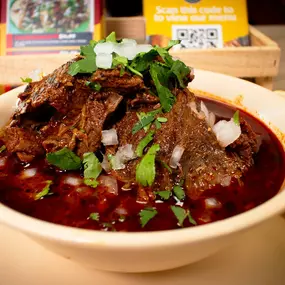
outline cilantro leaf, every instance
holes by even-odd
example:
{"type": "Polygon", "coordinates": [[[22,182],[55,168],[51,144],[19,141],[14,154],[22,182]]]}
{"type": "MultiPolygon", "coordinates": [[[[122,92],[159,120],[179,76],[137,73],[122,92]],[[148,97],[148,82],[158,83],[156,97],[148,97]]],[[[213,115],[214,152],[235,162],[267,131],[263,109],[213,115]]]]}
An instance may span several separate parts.
{"type": "Polygon", "coordinates": [[[139,71],[128,65],[125,67],[128,69],[133,73],[141,77],[143,77],[143,76],[139,71]]]}
{"type": "Polygon", "coordinates": [[[168,200],[169,199],[171,195],[171,191],[165,190],[163,191],[158,191],[154,193],[158,195],[164,200],[168,200]]]}
{"type": "Polygon", "coordinates": [[[181,228],[183,225],[184,221],[188,215],[187,211],[184,209],[178,206],[171,206],[171,209],[174,214],[176,217],[178,221],[178,224],[181,228]]]}
{"type": "Polygon", "coordinates": [[[158,212],[157,211],[155,208],[146,208],[142,210],[139,213],[141,226],[144,227],[145,227],[145,226],[150,220],[156,216],[158,212]]]}
{"type": "Polygon", "coordinates": [[[197,223],[191,215],[190,211],[188,211],[188,218],[190,223],[194,225],[197,225],[197,223]]]}
{"type": "Polygon", "coordinates": [[[174,185],[173,191],[175,195],[180,201],[184,199],[185,197],[185,193],[182,187],[178,185],[176,185],[175,187],[174,185]]]}
{"type": "Polygon", "coordinates": [[[94,153],[90,152],[86,153],[85,152],[83,156],[84,174],[84,182],[85,184],[94,188],[96,188],[97,187],[99,183],[96,180],[100,174],[102,170],[101,164],[100,163],[98,159],[95,155],[94,153]]]}
{"type": "Polygon", "coordinates": [[[177,61],[174,61],[172,67],[171,66],[171,71],[176,77],[178,81],[181,88],[185,88],[186,86],[184,82],[186,81],[184,80],[190,73],[190,68],[183,63],[183,62],[179,60],[175,60],[177,61]]]}
{"type": "Polygon", "coordinates": [[[81,159],[76,155],[69,149],[66,147],[56,152],[50,153],[49,152],[46,156],[48,163],[57,167],[63,170],[76,170],[80,168],[81,166],[81,159]]]}
{"type": "Polygon", "coordinates": [[[156,46],[155,49],[164,61],[167,66],[171,67],[173,65],[174,61],[171,56],[166,49],[158,46],[156,46]]]}
{"type": "Polygon", "coordinates": [[[160,129],[161,127],[161,123],[156,119],[154,123],[156,128],[156,129],[160,129]]]}
{"type": "Polygon", "coordinates": [[[165,123],[169,120],[167,118],[163,117],[159,117],[158,116],[157,121],[161,123],[165,123]]]}
{"type": "Polygon", "coordinates": [[[149,69],[150,65],[158,54],[156,50],[154,49],[153,49],[146,53],[144,52],[138,54],[132,61],[130,65],[133,68],[139,72],[144,72],[149,69]]]}
{"type": "Polygon", "coordinates": [[[116,54],[116,55],[113,56],[113,60],[112,63],[114,67],[120,65],[124,66],[124,67],[128,65],[128,59],[125,57],[124,56],[120,56],[116,54]]]}
{"type": "Polygon", "coordinates": [[[148,151],[138,164],[136,168],[136,181],[142,185],[145,186],[150,186],[153,184],[155,177],[155,172],[156,174],[155,167],[155,158],[156,154],[160,149],[160,148],[159,144],[153,144],[148,151]]]}
{"type": "Polygon", "coordinates": [[[168,163],[165,163],[165,162],[161,160],[157,160],[163,167],[167,169],[169,173],[172,173],[172,169],[166,164],[168,163]]]}
{"type": "Polygon", "coordinates": [[[27,77],[27,78],[20,77],[21,81],[24,83],[31,83],[32,82],[32,78],[27,77]]]}
{"type": "Polygon", "coordinates": [[[150,69],[150,73],[155,85],[160,101],[162,108],[165,112],[169,112],[174,104],[176,99],[175,97],[168,88],[162,85],[162,82],[166,83],[168,80],[167,71],[162,72],[162,67],[155,63],[152,63],[150,69]]]}
{"type": "Polygon", "coordinates": [[[146,146],[153,140],[154,131],[150,131],[139,143],[137,147],[135,152],[138,157],[141,157],[143,155],[143,151],[146,146]]]}
{"type": "Polygon", "coordinates": [[[110,33],[106,38],[106,42],[112,42],[117,43],[116,38],[116,34],[114,31],[110,33]]]}
{"type": "Polygon", "coordinates": [[[90,87],[92,89],[98,92],[101,90],[102,86],[98,83],[94,82],[86,81],[85,85],[90,87]]]}
{"type": "Polygon", "coordinates": [[[233,120],[236,125],[239,126],[240,124],[239,114],[239,110],[238,110],[234,113],[233,118],[233,120]]]}
{"type": "Polygon", "coordinates": [[[109,230],[109,229],[114,232],[116,231],[116,230],[113,224],[112,223],[104,222],[103,224],[102,222],[102,226],[106,229],[109,230]]]}
{"type": "Polygon", "coordinates": [[[180,40],[170,40],[167,46],[167,47],[164,48],[168,51],[169,50],[174,46],[178,44],[180,44],[180,40]]]}
{"type": "Polygon", "coordinates": [[[90,214],[89,217],[91,219],[95,221],[99,221],[100,215],[99,217],[99,213],[94,212],[90,214]]]}
{"type": "Polygon", "coordinates": [[[96,55],[94,51],[94,47],[90,44],[89,45],[81,46],[80,49],[81,53],[80,54],[86,57],[95,57],[96,55]]]}
{"type": "Polygon", "coordinates": [[[51,180],[47,180],[46,182],[46,186],[42,189],[42,191],[36,194],[35,199],[36,200],[38,200],[49,194],[50,187],[53,182],[51,180]]]}
{"type": "Polygon", "coordinates": [[[139,118],[139,120],[134,126],[132,130],[132,134],[135,134],[140,130],[144,128],[154,121],[155,119],[155,115],[150,113],[144,113],[142,112],[137,114],[139,118]]]}
{"type": "Polygon", "coordinates": [[[89,57],[72,63],[69,67],[68,73],[73,76],[74,76],[79,73],[92,73],[97,70],[96,61],[96,56],[92,56],[94,57],[89,57]]]}
{"type": "Polygon", "coordinates": [[[5,145],[2,145],[0,148],[0,153],[2,153],[3,152],[7,149],[5,145]]]}

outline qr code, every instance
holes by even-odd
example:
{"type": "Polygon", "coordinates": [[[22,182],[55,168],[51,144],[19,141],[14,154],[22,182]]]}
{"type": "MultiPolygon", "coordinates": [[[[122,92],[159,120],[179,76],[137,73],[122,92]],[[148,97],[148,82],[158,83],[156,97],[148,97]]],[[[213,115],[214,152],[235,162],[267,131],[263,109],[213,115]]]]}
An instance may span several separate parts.
{"type": "Polygon", "coordinates": [[[223,47],[223,42],[222,25],[172,25],[172,39],[181,40],[181,48],[219,48],[223,47]]]}

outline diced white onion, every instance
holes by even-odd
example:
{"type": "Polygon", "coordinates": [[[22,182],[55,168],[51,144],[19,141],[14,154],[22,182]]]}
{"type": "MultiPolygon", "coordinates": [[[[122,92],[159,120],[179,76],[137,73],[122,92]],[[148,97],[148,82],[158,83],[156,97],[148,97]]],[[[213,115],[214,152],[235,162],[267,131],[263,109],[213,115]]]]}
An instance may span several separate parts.
{"type": "Polygon", "coordinates": [[[206,198],[205,201],[205,205],[207,209],[217,209],[222,207],[222,204],[215,198],[206,198]]]}
{"type": "Polygon", "coordinates": [[[4,167],[6,163],[6,158],[0,158],[0,167],[4,167]]]}
{"type": "Polygon", "coordinates": [[[42,69],[36,69],[29,73],[28,77],[32,79],[32,81],[38,81],[42,80],[42,79],[45,75],[42,69]]]}
{"type": "Polygon", "coordinates": [[[36,175],[37,169],[35,168],[29,168],[31,169],[27,169],[23,170],[22,174],[23,178],[30,178],[36,175]]]}
{"type": "Polygon", "coordinates": [[[107,69],[112,67],[112,54],[101,53],[96,56],[96,63],[97,67],[107,69]]]}
{"type": "Polygon", "coordinates": [[[224,187],[226,187],[230,185],[231,181],[231,177],[230,176],[226,176],[221,179],[221,183],[220,184],[224,187]]]}
{"type": "Polygon", "coordinates": [[[112,54],[115,50],[117,45],[116,43],[106,42],[104,43],[98,43],[94,48],[94,52],[97,54],[95,55],[102,54],[112,54]]]}
{"type": "Polygon", "coordinates": [[[106,155],[103,155],[103,160],[101,164],[102,168],[107,172],[109,172],[111,170],[111,166],[109,161],[106,155]]]}
{"type": "Polygon", "coordinates": [[[112,129],[108,130],[103,130],[102,133],[102,140],[101,140],[102,142],[105,146],[116,145],[118,144],[118,138],[117,133],[115,129],[112,129]]]}
{"type": "Polygon", "coordinates": [[[67,184],[74,186],[79,186],[81,183],[82,182],[81,179],[75,177],[69,176],[64,179],[64,183],[67,184]]]}
{"type": "Polygon", "coordinates": [[[238,125],[231,119],[230,121],[222,120],[217,123],[213,126],[213,130],[216,135],[217,139],[222,147],[226,147],[238,139],[241,134],[241,129],[239,125],[238,125]]]}
{"type": "Polygon", "coordinates": [[[205,116],[206,121],[208,125],[212,128],[214,126],[215,120],[215,114],[209,111],[207,107],[206,106],[202,100],[201,103],[201,110],[205,116]]]}
{"type": "Polygon", "coordinates": [[[133,147],[130,143],[118,148],[117,154],[116,152],[115,156],[112,159],[112,169],[117,170],[126,168],[125,167],[125,163],[135,158],[136,158],[136,156],[134,152],[133,147]]]}
{"type": "Polygon", "coordinates": [[[134,46],[134,47],[138,45],[137,44],[136,40],[132,39],[129,39],[126,38],[122,39],[121,43],[124,44],[128,44],[134,46]]]}
{"type": "Polygon", "coordinates": [[[141,45],[137,45],[136,50],[137,48],[137,54],[143,52],[148,52],[153,48],[152,45],[148,44],[139,44],[141,45]]]}
{"type": "Polygon", "coordinates": [[[171,156],[169,164],[171,168],[177,168],[177,167],[185,149],[185,148],[178,145],[174,147],[174,149],[171,156]]]}
{"type": "Polygon", "coordinates": [[[136,47],[134,46],[130,43],[124,43],[126,44],[121,44],[117,46],[116,51],[116,53],[120,55],[121,56],[128,58],[130,60],[134,59],[137,53],[136,47]]]}
{"type": "Polygon", "coordinates": [[[115,212],[120,215],[127,215],[128,214],[127,210],[121,207],[117,207],[119,208],[116,208],[115,212]]]}
{"type": "Polygon", "coordinates": [[[113,195],[118,195],[118,186],[117,179],[112,176],[102,175],[98,178],[98,180],[101,185],[107,187],[107,191],[110,193],[115,194],[113,195]]]}

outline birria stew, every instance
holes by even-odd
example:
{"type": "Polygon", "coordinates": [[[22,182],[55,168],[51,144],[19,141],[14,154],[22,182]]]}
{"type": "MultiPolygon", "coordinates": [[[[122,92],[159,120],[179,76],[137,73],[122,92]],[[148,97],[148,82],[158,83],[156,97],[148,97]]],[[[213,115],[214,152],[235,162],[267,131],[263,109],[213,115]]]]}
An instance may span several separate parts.
{"type": "Polygon", "coordinates": [[[167,47],[140,45],[130,39],[117,40],[112,32],[106,39],[81,47],[81,54],[47,76],[36,70],[29,77],[21,79],[29,84],[19,96],[19,103],[9,122],[0,130],[0,202],[24,214],[46,221],[63,225],[94,230],[135,232],[140,231],[156,231],[198,226],[227,218],[249,210],[263,203],[277,194],[284,180],[284,153],[282,145],[270,129],[263,123],[244,111],[218,101],[197,97],[186,87],[194,78],[194,71],[178,59],[172,58],[168,51],[179,41],[171,41],[167,47]]]}

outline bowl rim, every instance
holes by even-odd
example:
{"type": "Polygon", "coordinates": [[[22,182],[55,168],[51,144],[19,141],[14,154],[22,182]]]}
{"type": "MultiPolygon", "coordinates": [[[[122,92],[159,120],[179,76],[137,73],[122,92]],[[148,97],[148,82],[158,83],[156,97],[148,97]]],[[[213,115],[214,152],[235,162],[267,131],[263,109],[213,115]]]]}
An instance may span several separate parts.
{"type": "MultiPolygon", "coordinates": [[[[107,232],[76,228],[55,224],[37,219],[18,212],[0,203],[0,222],[15,229],[37,237],[40,239],[46,239],[80,247],[108,247],[109,249],[130,248],[142,250],[144,248],[159,248],[203,241],[220,237],[241,231],[258,224],[264,220],[281,213],[285,208],[285,186],[283,182],[279,193],[264,203],[250,210],[232,217],[219,221],[194,227],[161,231],[143,232],[107,232]]],[[[253,83],[234,77],[218,73],[194,69],[200,73],[205,73],[211,76],[219,77],[223,80],[244,81],[243,84],[248,85],[251,90],[254,86],[255,91],[264,90],[273,97],[280,97],[277,94],[253,83]]],[[[19,92],[25,87],[21,86],[8,92],[9,94],[19,92]]],[[[278,139],[284,147],[284,143],[278,138],[278,139]]]]}

